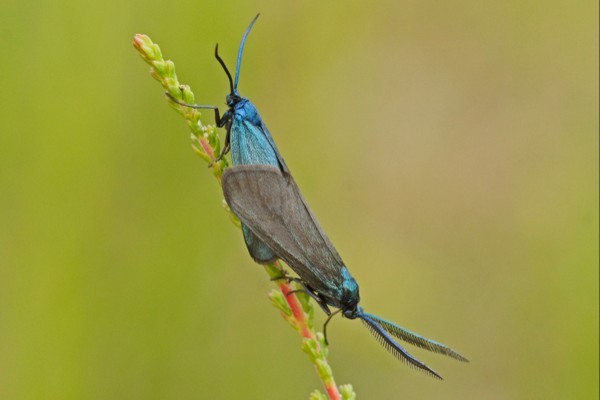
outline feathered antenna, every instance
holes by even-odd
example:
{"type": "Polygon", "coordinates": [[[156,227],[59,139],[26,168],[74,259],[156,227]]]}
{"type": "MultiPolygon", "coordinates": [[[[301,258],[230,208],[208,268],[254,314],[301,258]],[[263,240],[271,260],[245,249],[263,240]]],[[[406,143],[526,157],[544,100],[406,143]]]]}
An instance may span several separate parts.
{"type": "Polygon", "coordinates": [[[401,327],[391,322],[371,314],[363,312],[363,315],[380,325],[383,329],[399,339],[418,347],[437,353],[446,355],[460,361],[469,362],[469,360],[446,345],[424,337],[409,330],[401,327]]]}
{"type": "Polygon", "coordinates": [[[400,345],[373,319],[372,319],[370,314],[362,313],[356,316],[361,319],[363,323],[367,326],[379,342],[389,351],[395,356],[402,361],[413,367],[426,373],[433,377],[440,379],[444,379],[439,374],[422,362],[411,355],[400,345]]]}

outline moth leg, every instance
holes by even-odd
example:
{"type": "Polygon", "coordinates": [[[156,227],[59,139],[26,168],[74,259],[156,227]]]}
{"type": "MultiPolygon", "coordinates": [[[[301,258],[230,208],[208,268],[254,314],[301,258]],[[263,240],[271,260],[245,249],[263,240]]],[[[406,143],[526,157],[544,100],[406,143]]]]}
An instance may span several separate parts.
{"type": "MultiPolygon", "coordinates": [[[[180,101],[172,96],[169,92],[165,92],[166,96],[173,102],[182,106],[195,109],[210,109],[214,110],[215,116],[215,122],[216,126],[220,128],[225,126],[229,120],[229,116],[227,113],[221,118],[219,108],[215,106],[206,105],[188,104],[180,101]]],[[[230,126],[228,126],[225,141],[225,145],[219,156],[212,162],[210,163],[208,167],[211,168],[215,162],[219,162],[230,149],[230,126]]]]}
{"type": "Polygon", "coordinates": [[[165,92],[165,95],[173,102],[182,106],[195,109],[213,109],[215,113],[215,122],[218,127],[224,126],[224,122],[220,115],[219,110],[217,106],[206,105],[188,104],[180,101],[168,92],[165,92]]]}
{"type": "Polygon", "coordinates": [[[326,329],[328,324],[332,318],[334,316],[342,311],[342,309],[338,309],[338,310],[329,315],[325,322],[323,326],[323,330],[324,340],[325,344],[328,345],[327,333],[326,329]]]}
{"type": "Polygon", "coordinates": [[[216,122],[217,127],[223,127],[227,125],[227,127],[226,131],[225,144],[220,154],[214,161],[209,164],[209,168],[213,166],[213,164],[221,160],[230,150],[230,136],[231,124],[228,125],[227,124],[229,119],[228,111],[221,119],[220,117],[218,108],[215,108],[215,116],[217,123],[216,122]]]}
{"type": "Polygon", "coordinates": [[[230,144],[227,142],[225,146],[218,157],[208,165],[208,168],[210,168],[216,163],[223,159],[223,158],[230,149],[230,144]]]}
{"type": "Polygon", "coordinates": [[[270,279],[273,281],[282,279],[286,279],[290,282],[296,282],[301,285],[304,289],[298,289],[290,291],[287,295],[294,293],[304,293],[308,295],[315,300],[322,310],[329,316],[332,314],[324,298],[320,295],[305,282],[300,278],[292,277],[287,275],[285,271],[283,271],[283,276],[277,277],[270,279]]]}
{"type": "Polygon", "coordinates": [[[298,289],[287,293],[287,295],[294,293],[304,293],[308,295],[315,300],[322,310],[329,316],[332,314],[327,304],[323,298],[303,282],[300,280],[297,281],[305,288],[303,289],[298,289]]]}
{"type": "Polygon", "coordinates": [[[272,281],[285,280],[288,282],[297,282],[303,284],[303,286],[305,286],[303,282],[300,278],[290,276],[284,271],[282,271],[282,275],[275,277],[271,278],[270,280],[272,281]]]}
{"type": "Polygon", "coordinates": [[[315,299],[323,311],[329,316],[331,315],[331,312],[324,298],[319,295],[317,295],[318,299],[319,300],[315,299]]]}
{"type": "Polygon", "coordinates": [[[225,145],[219,155],[209,166],[210,167],[215,163],[221,160],[230,150],[230,129],[227,129],[227,131],[225,139],[225,145]]]}

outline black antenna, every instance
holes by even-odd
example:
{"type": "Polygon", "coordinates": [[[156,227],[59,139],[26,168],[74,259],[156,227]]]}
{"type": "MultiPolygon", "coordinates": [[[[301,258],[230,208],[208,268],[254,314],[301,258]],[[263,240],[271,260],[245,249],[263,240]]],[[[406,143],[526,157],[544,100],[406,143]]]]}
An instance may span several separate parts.
{"type": "Polygon", "coordinates": [[[219,55],[218,52],[218,44],[217,42],[215,49],[215,56],[227,75],[230,85],[230,89],[232,94],[234,91],[233,80],[231,75],[225,63],[219,55]]]}

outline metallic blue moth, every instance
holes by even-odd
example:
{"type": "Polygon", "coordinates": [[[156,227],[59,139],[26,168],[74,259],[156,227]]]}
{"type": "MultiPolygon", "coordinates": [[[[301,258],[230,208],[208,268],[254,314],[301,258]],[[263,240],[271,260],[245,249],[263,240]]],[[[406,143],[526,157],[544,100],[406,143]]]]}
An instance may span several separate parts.
{"type": "Polygon", "coordinates": [[[218,54],[218,44],[215,50],[215,56],[227,75],[230,83],[230,92],[226,97],[227,110],[221,118],[217,106],[191,105],[179,102],[170,96],[172,100],[186,107],[214,109],[217,126],[226,128],[227,133],[224,147],[219,159],[231,150],[233,165],[222,174],[222,183],[225,200],[241,222],[245,241],[251,257],[258,263],[270,263],[280,258],[293,269],[306,291],[328,315],[327,324],[332,316],[338,313],[349,319],[360,319],[386,349],[407,364],[436,378],[442,378],[435,371],[411,355],[397,342],[396,338],[418,347],[463,361],[469,361],[447,346],[419,335],[370,313],[365,312],[359,305],[360,298],[358,285],[306,202],[256,108],[248,99],[241,96],[237,89],[244,46],[248,35],[259,15],[252,20],[243,36],[238,53],[235,78],[233,79],[224,62],[218,54]],[[339,309],[332,313],[329,306],[339,309]]]}

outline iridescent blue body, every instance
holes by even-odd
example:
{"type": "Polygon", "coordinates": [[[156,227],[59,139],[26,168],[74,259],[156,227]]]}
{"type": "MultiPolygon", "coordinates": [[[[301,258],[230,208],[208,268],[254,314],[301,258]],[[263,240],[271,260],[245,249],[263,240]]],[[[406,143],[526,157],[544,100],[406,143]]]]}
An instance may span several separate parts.
{"type": "Polygon", "coordinates": [[[330,318],[340,311],[347,319],[360,319],[383,345],[397,357],[410,365],[435,377],[441,378],[437,373],[407,352],[393,337],[403,340],[413,345],[464,361],[468,361],[449,347],[414,333],[391,322],[364,311],[359,305],[360,298],[358,285],[307,204],[256,108],[248,99],[241,97],[237,90],[243,50],[246,39],[258,15],[244,33],[238,54],[235,81],[231,76],[225,64],[218,54],[218,46],[215,51],[215,56],[224,69],[229,79],[231,92],[226,98],[228,109],[221,118],[217,107],[181,104],[188,107],[214,109],[217,126],[226,128],[227,133],[224,147],[219,159],[231,150],[233,165],[222,174],[222,185],[226,201],[241,221],[245,241],[251,257],[259,263],[269,263],[281,258],[293,269],[308,294],[314,298],[330,318]],[[329,306],[339,309],[333,313],[329,310],[329,306]]]}
{"type": "MultiPolygon", "coordinates": [[[[239,101],[234,104],[223,116],[223,120],[229,121],[229,137],[230,149],[234,166],[249,165],[268,165],[278,169],[283,176],[287,176],[289,186],[293,179],[266,126],[255,107],[248,99],[240,97],[239,101]]],[[[341,298],[346,303],[359,303],[359,292],[358,285],[350,274],[332,245],[323,246],[324,243],[314,243],[310,245],[305,241],[302,251],[307,253],[316,248],[327,248],[329,253],[329,268],[324,268],[316,262],[291,263],[292,268],[301,276],[306,286],[321,302],[321,306],[329,313],[328,305],[339,308],[343,306],[341,298]]],[[[242,230],[247,247],[252,258],[259,263],[268,263],[280,258],[287,259],[272,249],[255,234],[243,221],[242,230]]],[[[295,196],[302,200],[304,208],[308,209],[294,181],[295,196]]],[[[315,235],[317,240],[323,240],[326,235],[322,231],[315,235]]],[[[311,224],[317,221],[309,210],[311,224]]],[[[269,199],[264,199],[256,204],[266,203],[269,199]]],[[[269,222],[264,218],[262,223],[267,226],[269,222]]],[[[297,219],[294,213],[287,213],[297,219]]]]}
{"type": "Polygon", "coordinates": [[[279,162],[278,151],[272,139],[268,130],[254,105],[247,99],[243,98],[230,110],[224,115],[230,117],[226,114],[231,112],[231,123],[230,138],[231,154],[234,165],[264,164],[278,166],[279,162]]]}
{"type": "MultiPolygon", "coordinates": [[[[280,166],[279,153],[268,130],[255,107],[249,100],[243,98],[222,116],[231,121],[230,132],[229,136],[233,165],[250,165],[254,164],[280,166]]],[[[267,263],[275,261],[278,257],[269,247],[258,239],[246,225],[242,223],[242,229],[246,245],[252,258],[259,263],[267,263]]]]}

